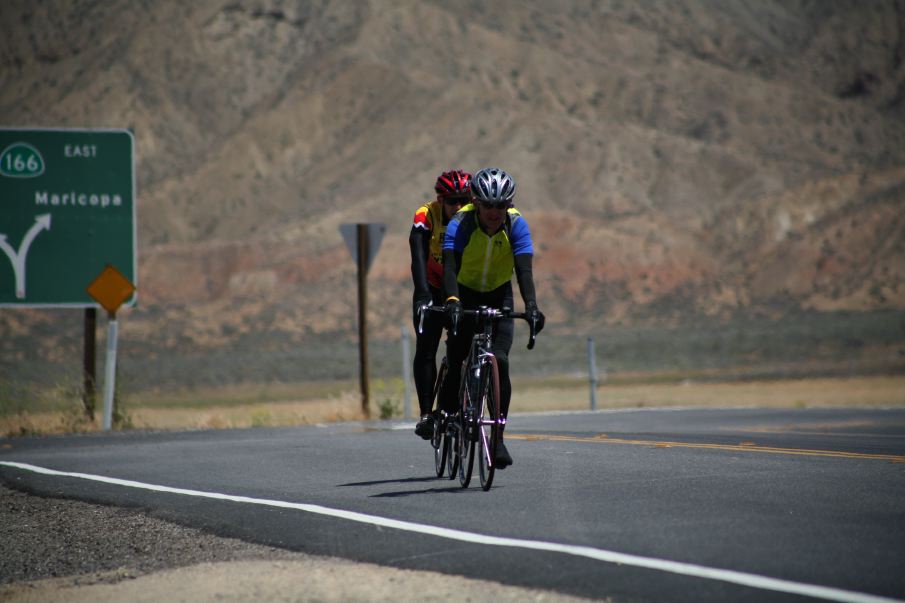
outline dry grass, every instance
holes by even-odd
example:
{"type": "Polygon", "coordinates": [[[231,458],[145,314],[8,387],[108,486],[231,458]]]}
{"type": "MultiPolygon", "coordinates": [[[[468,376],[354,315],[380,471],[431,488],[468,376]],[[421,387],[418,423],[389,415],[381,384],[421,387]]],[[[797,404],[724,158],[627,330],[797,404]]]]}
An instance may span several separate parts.
{"type": "MultiPolygon", "coordinates": [[[[680,406],[711,407],[749,407],[880,406],[905,405],[905,375],[838,379],[809,379],[772,381],[647,383],[602,384],[597,391],[598,408],[673,407],[680,406]]],[[[316,397],[304,395],[299,398],[273,396],[271,392],[266,394],[227,390],[222,392],[206,392],[203,399],[182,395],[185,405],[176,406],[172,397],[160,402],[145,397],[141,403],[128,405],[126,409],[129,426],[137,429],[203,429],[287,426],[363,419],[358,392],[350,391],[316,397]],[[250,396],[248,403],[240,401],[243,393],[250,396]]],[[[589,389],[581,379],[561,378],[544,379],[514,379],[512,413],[564,410],[585,410],[589,408],[589,389]]],[[[0,433],[11,436],[16,435],[63,433],[100,430],[100,419],[88,423],[71,410],[66,412],[19,413],[0,416],[0,433]]],[[[291,390],[281,386],[280,393],[291,394],[291,390]]],[[[372,408],[372,417],[378,417],[378,409],[372,408]]],[[[308,385],[299,387],[310,393],[308,385]]]]}
{"type": "Polygon", "coordinates": [[[137,408],[130,413],[135,428],[170,429],[193,428],[236,428],[293,425],[360,420],[364,419],[358,393],[347,392],[335,398],[316,400],[265,402],[203,408],[137,408]]]}
{"type": "MultiPolygon", "coordinates": [[[[761,407],[872,406],[905,405],[905,376],[883,376],[840,379],[817,379],[729,382],[704,382],[685,381],[678,383],[601,385],[597,391],[597,409],[610,408],[663,407],[691,406],[700,407],[761,407]]],[[[541,387],[520,389],[515,382],[511,412],[526,412],[550,410],[587,410],[590,406],[589,386],[553,389],[541,387]]]]}
{"type": "MultiPolygon", "coordinates": [[[[221,403],[187,404],[182,407],[171,405],[173,400],[169,399],[164,405],[130,406],[125,411],[130,429],[213,429],[284,426],[358,420],[363,419],[358,393],[346,392],[334,397],[309,400],[292,400],[238,403],[231,394],[223,394],[221,403]]],[[[31,413],[25,412],[0,416],[0,433],[7,436],[83,432],[101,430],[100,408],[93,422],[81,417],[75,417],[73,412],[48,411],[31,413]]]]}

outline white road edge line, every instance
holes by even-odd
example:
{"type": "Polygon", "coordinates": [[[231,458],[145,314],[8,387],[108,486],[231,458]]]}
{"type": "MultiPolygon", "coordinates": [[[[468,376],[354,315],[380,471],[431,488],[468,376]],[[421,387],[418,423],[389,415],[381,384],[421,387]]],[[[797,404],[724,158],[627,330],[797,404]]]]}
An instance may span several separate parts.
{"type": "Polygon", "coordinates": [[[484,545],[513,547],[579,556],[609,563],[621,564],[699,578],[721,581],[764,590],[788,593],[833,601],[864,603],[903,603],[895,599],[829,587],[796,582],[736,571],[714,568],[687,563],[621,553],[590,547],[485,535],[331,508],[318,505],[263,499],[172,487],[83,473],[60,471],[23,463],[0,461],[0,465],[44,475],[75,478],[145,490],[296,510],[378,526],[484,545]]]}

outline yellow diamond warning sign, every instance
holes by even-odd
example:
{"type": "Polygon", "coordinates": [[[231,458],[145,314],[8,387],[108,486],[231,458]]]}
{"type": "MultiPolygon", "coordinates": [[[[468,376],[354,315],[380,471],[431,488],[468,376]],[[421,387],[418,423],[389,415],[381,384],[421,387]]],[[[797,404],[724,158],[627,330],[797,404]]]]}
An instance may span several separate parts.
{"type": "Polygon", "coordinates": [[[116,310],[134,294],[136,288],[126,277],[113,266],[108,264],[104,269],[86,289],[89,295],[111,314],[115,314],[116,310]]]}

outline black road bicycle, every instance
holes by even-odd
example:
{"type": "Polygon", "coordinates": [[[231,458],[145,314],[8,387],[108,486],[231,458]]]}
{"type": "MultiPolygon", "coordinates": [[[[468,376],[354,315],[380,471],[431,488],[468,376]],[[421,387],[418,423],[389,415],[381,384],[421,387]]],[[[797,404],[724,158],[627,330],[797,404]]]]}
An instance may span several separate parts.
{"type": "MultiPolygon", "coordinates": [[[[448,471],[449,479],[454,479],[458,468],[458,455],[449,453],[456,448],[453,441],[457,434],[449,430],[449,424],[453,416],[442,409],[440,401],[440,393],[448,371],[448,357],[444,355],[437,373],[431,396],[434,421],[434,428],[431,440],[431,444],[434,450],[435,464],[435,470],[438,478],[443,477],[444,471],[448,471]]],[[[419,319],[418,334],[422,333],[424,320],[428,311],[444,313],[444,306],[433,306],[423,305],[419,311],[419,319]]]]}
{"type": "MultiPolygon", "coordinates": [[[[439,407],[439,393],[448,372],[448,359],[443,357],[432,395],[436,409],[434,434],[431,441],[435,454],[435,469],[439,478],[446,468],[450,480],[458,476],[462,488],[468,487],[471,480],[476,452],[478,457],[479,474],[482,490],[489,490],[494,479],[496,451],[506,419],[500,415],[500,386],[497,360],[491,349],[494,322],[506,318],[524,319],[530,327],[528,350],[533,349],[536,337],[535,326],[526,314],[514,312],[509,309],[496,309],[482,306],[475,310],[463,310],[463,315],[476,316],[475,331],[468,354],[463,363],[458,398],[459,404],[455,413],[449,415],[439,407]]],[[[441,306],[426,306],[426,310],[443,311],[441,306]]]]}

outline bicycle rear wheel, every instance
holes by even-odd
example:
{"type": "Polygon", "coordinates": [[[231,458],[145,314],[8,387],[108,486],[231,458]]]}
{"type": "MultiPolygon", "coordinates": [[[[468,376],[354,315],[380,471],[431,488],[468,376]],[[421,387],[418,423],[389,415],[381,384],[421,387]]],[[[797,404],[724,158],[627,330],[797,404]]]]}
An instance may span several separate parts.
{"type": "Polygon", "coordinates": [[[459,478],[460,484],[463,488],[467,488],[470,483],[473,471],[475,451],[475,441],[471,439],[470,434],[473,430],[468,424],[462,424],[466,427],[460,435],[459,447],[459,478]]]}
{"type": "Polygon", "coordinates": [[[459,442],[458,418],[455,416],[449,419],[450,424],[444,437],[445,446],[447,450],[447,455],[446,459],[448,474],[448,479],[452,480],[456,478],[459,467],[459,456],[458,452],[459,442]]]}
{"type": "Polygon", "coordinates": [[[432,396],[435,418],[433,436],[432,434],[431,443],[434,449],[435,459],[435,470],[438,478],[443,476],[444,470],[449,452],[449,439],[445,437],[446,425],[446,418],[441,410],[439,395],[443,381],[447,373],[448,360],[444,357],[440,367],[434,387],[432,396]]]}
{"type": "Polygon", "coordinates": [[[445,425],[445,421],[442,417],[437,419],[435,426],[435,432],[432,438],[432,445],[434,446],[435,462],[435,470],[438,478],[443,476],[444,471],[449,453],[450,443],[450,438],[444,433],[446,430],[445,425]]]}
{"type": "Polygon", "coordinates": [[[434,385],[431,398],[433,409],[438,412],[441,408],[439,397],[440,392],[442,389],[442,385],[448,371],[448,359],[444,356],[441,362],[434,385]]]}
{"type": "Polygon", "coordinates": [[[499,405],[500,394],[498,365],[496,357],[490,356],[489,361],[482,367],[480,395],[480,408],[477,425],[479,430],[478,434],[479,474],[481,486],[484,491],[489,490],[493,482],[495,471],[495,456],[500,436],[499,405]]]}

